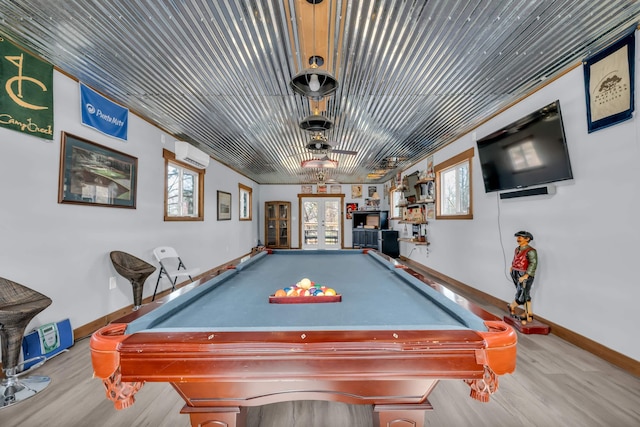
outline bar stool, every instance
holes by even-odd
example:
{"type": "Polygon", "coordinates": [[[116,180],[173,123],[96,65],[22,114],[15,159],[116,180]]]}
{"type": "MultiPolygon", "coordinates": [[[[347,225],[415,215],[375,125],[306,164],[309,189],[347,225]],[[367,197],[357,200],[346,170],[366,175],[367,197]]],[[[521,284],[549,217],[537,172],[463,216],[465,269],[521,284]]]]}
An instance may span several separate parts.
{"type": "Polygon", "coordinates": [[[40,293],[10,280],[0,277],[0,341],[2,352],[2,359],[3,371],[6,377],[0,384],[0,409],[22,401],[45,389],[51,381],[49,377],[42,376],[20,377],[33,369],[42,365],[46,361],[46,356],[39,356],[19,363],[22,340],[26,327],[33,318],[52,303],[51,299],[40,293]],[[19,374],[19,367],[36,360],[40,360],[32,368],[19,374]]]}
{"type": "Polygon", "coordinates": [[[113,251],[109,253],[113,265],[117,272],[131,282],[133,288],[134,306],[133,310],[138,310],[142,303],[143,288],[145,280],[156,271],[156,267],[130,254],[120,251],[113,251]]]}

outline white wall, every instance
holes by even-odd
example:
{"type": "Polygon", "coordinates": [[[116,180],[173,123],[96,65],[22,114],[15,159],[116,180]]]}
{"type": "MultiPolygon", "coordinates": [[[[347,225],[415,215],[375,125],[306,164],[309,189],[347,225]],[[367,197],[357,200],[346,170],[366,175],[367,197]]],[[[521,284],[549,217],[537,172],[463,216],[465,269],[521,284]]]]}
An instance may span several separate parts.
{"type": "MultiPolygon", "coordinates": [[[[410,258],[457,280],[506,301],[513,301],[514,287],[507,274],[516,244],[513,234],[521,229],[533,232],[535,240],[531,243],[539,252],[539,264],[533,288],[533,307],[534,313],[637,360],[640,359],[640,344],[636,338],[638,334],[634,319],[640,299],[640,282],[636,268],[640,231],[637,222],[640,205],[639,151],[638,136],[640,129],[637,118],[588,134],[582,68],[578,67],[564,76],[435,154],[433,163],[438,164],[471,147],[476,147],[472,167],[473,203],[473,220],[430,220],[428,228],[429,249],[419,248],[412,252],[410,258]],[[560,100],[567,142],[574,176],[574,180],[557,183],[557,194],[500,200],[497,193],[485,193],[475,141],[557,99],[560,100]]],[[[414,245],[402,243],[401,254],[407,256],[414,245]]],[[[425,162],[417,165],[417,169],[425,169],[425,162]]],[[[395,228],[402,231],[403,225],[396,224],[395,228]]]]}
{"type": "MultiPolygon", "coordinates": [[[[257,241],[257,204],[253,205],[253,221],[238,221],[238,182],[258,190],[255,183],[212,160],[205,174],[205,222],[163,222],[164,181],[164,161],[161,149],[174,150],[172,137],[165,134],[165,146],[161,141],[162,131],[132,114],[129,118],[129,133],[127,142],[106,136],[80,123],[79,92],[78,83],[54,71],[54,142],[0,128],[0,275],[34,289],[52,298],[53,304],[33,320],[34,325],[70,318],[73,328],[78,327],[133,303],[131,284],[115,272],[108,257],[111,250],[123,250],[154,264],[152,250],[155,246],[168,245],[175,247],[187,265],[207,270],[250,251],[257,241]],[[61,130],[105,146],[113,148],[138,158],[138,188],[136,209],[111,208],[57,203],[61,130]],[[232,193],[232,221],[216,221],[216,190],[232,193]],[[108,278],[117,276],[117,290],[108,290],[108,278]]],[[[157,277],[157,272],[146,281],[144,296],[152,295],[157,277]]],[[[161,289],[169,288],[165,278],[161,289]]]]}
{"type": "MultiPolygon", "coordinates": [[[[173,151],[172,137],[166,135],[166,146],[161,143],[162,131],[131,114],[128,143],[110,138],[80,124],[78,83],[54,72],[55,136],[53,143],[0,127],[0,275],[35,289],[53,298],[53,304],[32,322],[38,324],[69,318],[75,328],[132,303],[131,285],[115,272],[107,256],[112,249],[124,250],[152,262],[152,247],[165,244],[176,247],[190,267],[198,266],[206,270],[248,252],[258,239],[264,241],[264,201],[276,200],[292,202],[293,227],[292,246],[299,246],[297,196],[301,186],[260,186],[212,160],[205,177],[205,222],[163,222],[163,147],[173,151]],[[137,210],[57,204],[60,134],[62,130],[139,158],[137,210]],[[253,222],[238,222],[238,182],[254,188],[253,222]],[[232,221],[216,221],[216,189],[232,193],[232,221]],[[108,277],[117,276],[117,290],[108,290],[108,277]]],[[[582,71],[579,67],[474,131],[478,139],[556,99],[560,100],[575,180],[557,184],[557,194],[500,201],[496,193],[485,194],[477,154],[473,161],[474,219],[466,221],[431,220],[428,227],[430,249],[401,243],[402,254],[482,291],[507,301],[513,299],[513,286],[506,274],[515,245],[514,232],[523,229],[533,232],[540,259],[533,295],[534,313],[633,358],[640,359],[640,343],[630,338],[638,335],[633,321],[640,295],[635,263],[640,232],[635,220],[640,207],[638,184],[638,120],[634,119],[588,135],[587,131],[582,71]]],[[[476,144],[471,133],[434,154],[436,164],[476,144]]],[[[350,199],[350,184],[343,184],[346,202],[364,203],[364,199],[350,199]]],[[[351,246],[351,223],[345,220],[345,246],[351,246]]],[[[152,293],[156,275],[151,276],[145,288],[145,297],[152,293]]],[[[423,163],[407,170],[425,169],[423,163]]],[[[382,185],[377,185],[380,196],[384,193],[382,185]]],[[[394,225],[402,234],[404,225],[394,225]]]]}

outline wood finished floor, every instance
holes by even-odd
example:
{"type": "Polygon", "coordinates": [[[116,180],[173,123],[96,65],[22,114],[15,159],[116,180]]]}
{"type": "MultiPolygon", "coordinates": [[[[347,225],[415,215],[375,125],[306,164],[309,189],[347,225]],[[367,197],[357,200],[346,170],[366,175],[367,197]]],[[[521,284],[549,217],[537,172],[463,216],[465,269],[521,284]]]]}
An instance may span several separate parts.
{"type": "MultiPolygon", "coordinates": [[[[435,409],[425,416],[425,426],[467,427],[512,427],[516,426],[565,427],[591,427],[640,427],[640,379],[554,336],[528,335],[519,334],[517,369],[514,374],[500,377],[500,387],[489,403],[480,403],[468,397],[469,389],[461,380],[441,381],[429,397],[435,409]]],[[[136,402],[132,407],[118,412],[106,398],[100,380],[92,378],[89,345],[89,339],[78,341],[68,352],[55,357],[36,370],[33,374],[50,376],[53,382],[41,393],[17,405],[0,410],[0,427],[24,427],[39,426],[62,427],[90,426],[121,427],[141,426],[158,427],[185,427],[190,425],[188,416],[179,414],[183,401],[168,383],[147,383],[136,396],[136,402]]],[[[372,410],[370,406],[358,406],[327,402],[304,402],[285,402],[249,409],[248,427],[372,427],[372,410]]]]}

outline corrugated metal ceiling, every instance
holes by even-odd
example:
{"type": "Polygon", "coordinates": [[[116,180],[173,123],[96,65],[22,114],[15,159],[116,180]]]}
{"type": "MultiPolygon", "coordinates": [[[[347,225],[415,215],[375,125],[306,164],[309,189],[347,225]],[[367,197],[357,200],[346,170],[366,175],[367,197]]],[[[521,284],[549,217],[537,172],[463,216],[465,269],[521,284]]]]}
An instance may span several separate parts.
{"type": "Polygon", "coordinates": [[[4,37],[39,55],[63,71],[123,105],[182,140],[189,141],[219,161],[261,184],[308,183],[317,181],[318,172],[340,183],[384,182],[394,174],[456,138],[494,113],[615,39],[639,19],[640,1],[456,0],[325,0],[316,6],[305,0],[260,1],[256,0],[208,0],[134,1],[50,0],[4,1],[0,1],[0,31],[4,37]],[[316,102],[294,93],[288,84],[293,76],[309,66],[310,55],[323,56],[325,69],[339,80],[337,92],[316,102]],[[334,126],[322,134],[337,152],[310,152],[306,147],[313,135],[299,128],[299,120],[316,113],[333,121],[334,126]],[[338,169],[302,169],[301,161],[326,156],[338,161],[338,169]],[[356,155],[338,152],[357,151],[356,155]]]}

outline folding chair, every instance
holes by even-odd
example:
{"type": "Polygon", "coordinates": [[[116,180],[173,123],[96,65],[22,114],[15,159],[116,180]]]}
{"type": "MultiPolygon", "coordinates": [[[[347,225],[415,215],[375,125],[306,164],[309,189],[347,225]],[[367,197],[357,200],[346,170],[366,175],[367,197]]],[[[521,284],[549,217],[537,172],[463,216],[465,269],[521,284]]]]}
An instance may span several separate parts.
{"type": "Polygon", "coordinates": [[[171,282],[172,287],[172,291],[174,291],[179,277],[188,277],[193,282],[193,277],[200,272],[200,268],[187,269],[180,257],[174,248],[166,246],[158,247],[153,250],[154,255],[160,265],[160,270],[152,299],[152,302],[155,298],[159,283],[163,275],[171,282]]]}

